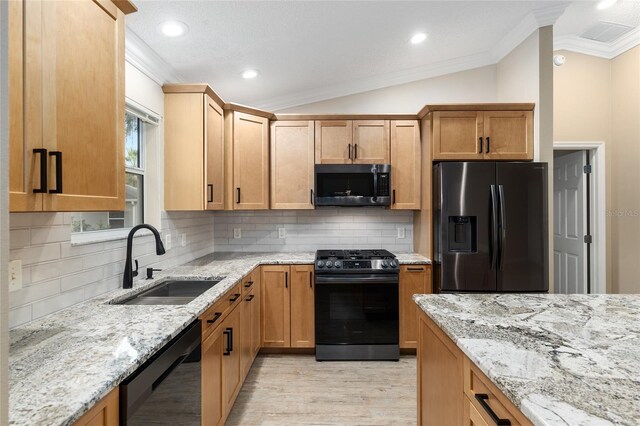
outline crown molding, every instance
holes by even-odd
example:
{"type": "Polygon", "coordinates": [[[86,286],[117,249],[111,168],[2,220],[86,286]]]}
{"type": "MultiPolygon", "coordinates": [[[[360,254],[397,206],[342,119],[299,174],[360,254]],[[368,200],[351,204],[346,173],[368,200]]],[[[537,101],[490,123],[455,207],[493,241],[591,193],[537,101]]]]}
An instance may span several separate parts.
{"type": "Polygon", "coordinates": [[[125,38],[125,60],[142,72],[161,86],[166,83],[179,83],[184,82],[184,78],[179,74],[146,43],[140,37],[127,27],[125,38]]]}
{"type": "Polygon", "coordinates": [[[640,45],[640,26],[621,37],[613,43],[606,43],[585,39],[574,35],[568,36],[559,36],[554,39],[554,51],[561,50],[566,50],[574,52],[608,59],[612,59],[619,55],[636,46],[640,45]]]}

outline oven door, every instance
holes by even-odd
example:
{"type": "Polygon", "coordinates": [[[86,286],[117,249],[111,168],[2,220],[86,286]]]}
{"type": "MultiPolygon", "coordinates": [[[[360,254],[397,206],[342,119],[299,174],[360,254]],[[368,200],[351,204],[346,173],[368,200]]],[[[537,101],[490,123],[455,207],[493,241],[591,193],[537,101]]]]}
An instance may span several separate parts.
{"type": "Polygon", "coordinates": [[[317,359],[396,359],[398,350],[399,330],[398,274],[337,274],[335,275],[316,275],[315,298],[315,334],[317,359]],[[371,353],[381,349],[383,353],[381,358],[371,353]],[[331,358],[331,353],[337,354],[335,358],[331,358]]]}

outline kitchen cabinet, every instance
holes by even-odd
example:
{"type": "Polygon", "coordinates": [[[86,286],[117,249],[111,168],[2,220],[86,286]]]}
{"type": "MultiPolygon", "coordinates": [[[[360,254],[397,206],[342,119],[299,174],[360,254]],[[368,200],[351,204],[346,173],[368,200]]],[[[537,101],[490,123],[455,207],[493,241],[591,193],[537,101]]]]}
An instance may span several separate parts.
{"type": "Polygon", "coordinates": [[[523,425],[528,426],[532,424],[522,413],[461,350],[424,312],[419,311],[418,375],[418,425],[429,425],[458,424],[481,426],[498,423],[493,416],[508,422],[498,424],[523,425]]]}
{"type": "Polygon", "coordinates": [[[242,309],[235,308],[221,324],[222,332],[224,339],[222,365],[222,401],[225,417],[228,415],[239,392],[244,379],[241,362],[241,341],[242,337],[241,320],[241,315],[242,309]]]}
{"type": "Polygon", "coordinates": [[[101,400],[94,405],[90,410],[74,423],[75,426],[117,426],[119,423],[119,388],[115,388],[101,400]]]}
{"type": "Polygon", "coordinates": [[[124,150],[124,16],[136,10],[130,2],[94,1],[85,0],[76,2],[18,1],[9,3],[9,103],[12,114],[10,125],[10,211],[80,211],[123,210],[125,193],[124,150]]]}
{"type": "Polygon", "coordinates": [[[399,335],[401,348],[417,348],[418,339],[419,309],[412,298],[414,294],[427,294],[432,293],[432,272],[431,265],[401,265],[399,277],[399,322],[400,326],[399,335]]]}
{"type": "Polygon", "coordinates": [[[241,345],[242,373],[243,379],[247,375],[256,356],[260,348],[260,302],[260,267],[253,270],[243,281],[243,300],[241,303],[241,326],[242,340],[241,345]]]}
{"type": "Polygon", "coordinates": [[[315,120],[315,164],[352,164],[389,163],[390,152],[389,136],[390,120],[315,120]]]}
{"type": "Polygon", "coordinates": [[[231,111],[226,119],[231,129],[232,153],[231,168],[232,194],[230,208],[234,210],[260,210],[269,208],[269,122],[268,118],[237,111],[231,111]]]}
{"type": "Polygon", "coordinates": [[[251,338],[250,342],[252,359],[252,363],[258,354],[262,345],[261,332],[261,302],[262,304],[261,295],[262,290],[261,287],[261,268],[257,266],[252,273],[252,280],[254,280],[253,291],[254,298],[251,305],[251,338]]]}
{"type": "Polygon", "coordinates": [[[482,104],[480,105],[441,105],[425,107],[430,115],[432,133],[430,138],[433,152],[433,160],[453,160],[457,161],[470,160],[533,160],[533,104],[482,104]]]}
{"type": "Polygon", "coordinates": [[[271,125],[271,209],[314,209],[313,189],[314,185],[314,157],[315,153],[314,140],[314,121],[274,121],[271,125]]]}
{"type": "Polygon", "coordinates": [[[314,265],[293,265],[290,267],[291,273],[290,306],[290,343],[291,347],[307,348],[311,348],[315,347],[314,286],[314,265]]]}
{"type": "Polygon", "coordinates": [[[392,120],[390,125],[391,129],[391,141],[390,145],[391,155],[391,175],[392,197],[391,209],[404,210],[419,210],[421,206],[421,152],[420,129],[418,120],[392,120]]]}
{"type": "Polygon", "coordinates": [[[263,347],[300,348],[311,348],[315,346],[314,307],[314,292],[313,265],[269,265],[262,267],[262,339],[263,347]]]}
{"type": "Polygon", "coordinates": [[[225,184],[225,167],[224,121],[223,110],[211,88],[205,85],[166,85],[162,87],[165,94],[164,126],[165,190],[164,204],[166,210],[220,210],[224,208],[225,184]]]}
{"type": "Polygon", "coordinates": [[[202,341],[202,356],[201,371],[202,379],[202,425],[218,425],[223,424],[223,420],[225,416],[223,404],[222,390],[223,376],[223,354],[226,346],[226,335],[223,333],[224,327],[217,327],[215,331],[202,341]]]}

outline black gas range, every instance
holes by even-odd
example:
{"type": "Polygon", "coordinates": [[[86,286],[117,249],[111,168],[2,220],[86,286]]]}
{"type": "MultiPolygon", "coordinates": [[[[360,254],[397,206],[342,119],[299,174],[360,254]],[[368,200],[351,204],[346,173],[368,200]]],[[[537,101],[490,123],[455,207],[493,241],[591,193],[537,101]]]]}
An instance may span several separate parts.
{"type": "Polygon", "coordinates": [[[399,265],[395,256],[387,250],[320,250],[316,252],[315,269],[315,325],[316,359],[320,361],[331,360],[399,360],[399,314],[398,297],[399,265]]]}

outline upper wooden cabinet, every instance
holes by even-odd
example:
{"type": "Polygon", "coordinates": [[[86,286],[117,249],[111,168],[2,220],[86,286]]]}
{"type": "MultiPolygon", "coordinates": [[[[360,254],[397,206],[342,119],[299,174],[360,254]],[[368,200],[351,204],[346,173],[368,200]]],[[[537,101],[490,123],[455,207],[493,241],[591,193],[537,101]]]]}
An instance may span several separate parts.
{"type": "Polygon", "coordinates": [[[232,156],[230,160],[232,173],[231,199],[230,208],[234,210],[260,210],[269,208],[269,122],[268,118],[237,111],[229,111],[225,119],[227,127],[230,131],[230,136],[227,140],[227,144],[232,143],[232,156]]]}
{"type": "Polygon", "coordinates": [[[123,210],[125,186],[124,157],[124,15],[136,9],[131,3],[83,0],[78,2],[20,1],[9,2],[9,105],[11,112],[10,131],[10,211],[76,211],[123,210]]]}
{"type": "Polygon", "coordinates": [[[224,135],[224,118],[222,106],[214,98],[215,94],[208,86],[174,85],[165,85],[163,89],[165,93],[165,128],[164,151],[165,165],[164,206],[166,210],[220,210],[224,208],[225,178],[224,156],[225,152],[224,135]]]}
{"type": "Polygon", "coordinates": [[[315,164],[357,164],[380,163],[389,163],[389,132],[390,120],[315,120],[315,164]]]}
{"type": "Polygon", "coordinates": [[[433,160],[533,160],[533,104],[483,104],[481,105],[444,105],[429,107],[432,133],[430,137],[433,153],[433,160]]]}
{"type": "Polygon", "coordinates": [[[275,121],[271,125],[271,209],[314,209],[313,193],[314,183],[314,121],[275,121]]]}
{"type": "Polygon", "coordinates": [[[391,163],[392,209],[420,210],[421,206],[421,147],[419,122],[415,120],[391,120],[391,163]]]}

